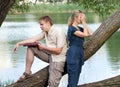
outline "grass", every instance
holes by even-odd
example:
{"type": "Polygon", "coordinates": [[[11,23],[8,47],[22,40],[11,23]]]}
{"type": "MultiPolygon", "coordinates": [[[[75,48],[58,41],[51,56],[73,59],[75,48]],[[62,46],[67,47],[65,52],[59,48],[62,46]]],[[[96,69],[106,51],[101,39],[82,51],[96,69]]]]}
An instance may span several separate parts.
{"type": "Polygon", "coordinates": [[[13,83],[15,82],[13,81],[8,80],[8,81],[1,82],[0,80],[0,87],[4,87],[13,83]]]}

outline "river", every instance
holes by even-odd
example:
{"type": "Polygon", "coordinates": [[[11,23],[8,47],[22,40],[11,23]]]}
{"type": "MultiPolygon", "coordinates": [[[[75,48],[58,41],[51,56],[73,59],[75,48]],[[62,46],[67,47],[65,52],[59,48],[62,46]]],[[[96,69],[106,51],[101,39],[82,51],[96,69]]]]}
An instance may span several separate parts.
{"type": "MultiPolygon", "coordinates": [[[[15,44],[19,41],[26,39],[40,33],[41,31],[39,25],[39,24],[37,21],[39,17],[39,15],[37,14],[23,14],[21,15],[8,15],[6,19],[3,23],[0,29],[0,81],[3,82],[11,81],[15,81],[21,76],[24,71],[25,67],[26,47],[20,47],[15,55],[13,52],[13,49],[15,44]]],[[[119,75],[120,75],[120,44],[119,46],[120,40],[120,33],[118,30],[109,40],[105,42],[105,43],[90,59],[86,61],[82,69],[82,72],[80,76],[79,83],[77,84],[82,84],[89,83],[102,80],[105,79],[119,75]]],[[[53,16],[55,15],[51,14],[54,20],[54,25],[61,28],[65,33],[67,30],[67,17],[70,15],[68,14],[57,14],[59,15],[53,16]]],[[[87,15],[88,19],[89,17],[88,25],[93,31],[94,32],[101,24],[98,17],[96,16],[92,16],[87,15]]],[[[48,64],[36,58],[32,67],[32,73],[34,73],[46,66],[48,65],[48,64]]],[[[66,87],[67,83],[67,75],[65,75],[61,80],[60,86],[58,87],[66,87]]]]}

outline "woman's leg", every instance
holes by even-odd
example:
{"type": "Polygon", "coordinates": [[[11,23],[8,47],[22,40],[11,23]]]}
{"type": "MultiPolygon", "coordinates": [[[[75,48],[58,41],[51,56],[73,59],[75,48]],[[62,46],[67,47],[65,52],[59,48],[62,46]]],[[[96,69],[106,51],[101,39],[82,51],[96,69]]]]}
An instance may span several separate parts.
{"type": "Polygon", "coordinates": [[[70,63],[67,64],[68,76],[68,87],[77,87],[78,81],[79,81],[79,77],[81,70],[82,65],[81,67],[80,65],[77,61],[75,64],[68,64],[70,63]]]}

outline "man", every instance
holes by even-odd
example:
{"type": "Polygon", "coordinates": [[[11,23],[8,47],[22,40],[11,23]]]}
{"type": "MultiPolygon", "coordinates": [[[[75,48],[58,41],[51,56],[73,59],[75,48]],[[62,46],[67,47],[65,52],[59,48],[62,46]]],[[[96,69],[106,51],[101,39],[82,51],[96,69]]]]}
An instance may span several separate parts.
{"type": "Polygon", "coordinates": [[[49,68],[49,79],[48,83],[49,87],[58,87],[60,80],[62,76],[62,73],[64,69],[65,59],[66,61],[65,57],[66,58],[67,45],[65,33],[60,29],[55,28],[53,25],[51,18],[48,16],[44,16],[39,19],[40,27],[42,31],[39,35],[33,37],[23,41],[17,43],[14,48],[14,52],[16,52],[16,50],[17,50],[19,46],[25,45],[27,43],[32,43],[37,42],[43,39],[45,39],[45,45],[44,45],[40,43],[35,47],[30,47],[29,45],[27,49],[26,60],[26,66],[25,71],[21,77],[19,78],[18,82],[31,76],[31,67],[33,63],[34,59],[34,56],[36,56],[42,60],[49,63],[50,67],[49,68]]]}

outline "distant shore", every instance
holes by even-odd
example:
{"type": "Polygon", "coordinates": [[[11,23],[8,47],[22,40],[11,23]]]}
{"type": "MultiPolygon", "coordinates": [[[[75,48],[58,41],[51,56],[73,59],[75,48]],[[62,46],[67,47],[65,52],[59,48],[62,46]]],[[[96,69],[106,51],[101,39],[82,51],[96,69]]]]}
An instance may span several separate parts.
{"type": "Polygon", "coordinates": [[[31,5],[29,11],[27,12],[32,13],[68,13],[73,11],[74,10],[78,9],[82,10],[84,9],[80,6],[73,4],[54,4],[56,5],[50,4],[39,4],[35,5],[31,5]]]}
{"type": "Polygon", "coordinates": [[[17,14],[30,13],[70,13],[74,11],[75,10],[79,9],[80,10],[84,10],[85,11],[82,6],[79,6],[75,4],[53,4],[55,5],[51,4],[30,4],[29,6],[28,4],[28,8],[27,12],[25,8],[23,12],[22,12],[15,10],[13,10],[15,11],[11,13],[10,11],[10,14],[17,14]]]}

